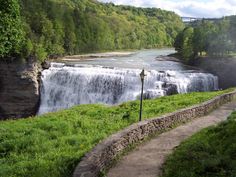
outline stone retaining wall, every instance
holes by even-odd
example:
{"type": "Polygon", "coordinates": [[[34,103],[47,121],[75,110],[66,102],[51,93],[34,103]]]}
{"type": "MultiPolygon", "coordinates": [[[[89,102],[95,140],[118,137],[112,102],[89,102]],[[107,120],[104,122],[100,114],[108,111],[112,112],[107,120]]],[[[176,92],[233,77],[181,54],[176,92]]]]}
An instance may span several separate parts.
{"type": "Polygon", "coordinates": [[[230,93],[219,96],[211,100],[195,106],[185,109],[180,110],[173,113],[169,114],[159,117],[147,120],[134,124],[123,130],[117,133],[112,135],[108,138],[99,144],[90,152],[86,154],[76,168],[74,172],[73,177],[97,177],[100,172],[108,168],[116,157],[123,152],[126,148],[135,143],[137,143],[154,134],[163,132],[169,128],[171,128],[178,124],[186,122],[195,118],[203,116],[209,113],[218,107],[223,104],[231,101],[236,98],[236,90],[230,93]]]}

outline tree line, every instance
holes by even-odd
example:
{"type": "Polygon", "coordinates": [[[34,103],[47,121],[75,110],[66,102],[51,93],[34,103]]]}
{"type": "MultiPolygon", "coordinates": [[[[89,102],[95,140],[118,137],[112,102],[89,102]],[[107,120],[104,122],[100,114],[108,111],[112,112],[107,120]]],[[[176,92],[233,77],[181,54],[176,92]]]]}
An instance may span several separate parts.
{"type": "Polygon", "coordinates": [[[196,21],[185,27],[177,36],[174,43],[174,46],[181,58],[187,62],[190,62],[196,58],[196,57],[206,55],[215,57],[219,57],[235,55],[236,51],[236,16],[228,16],[230,17],[225,17],[221,19],[217,19],[209,21],[207,20],[196,21]]]}
{"type": "Polygon", "coordinates": [[[139,8],[128,6],[117,6],[111,3],[101,3],[94,0],[0,0],[0,13],[1,17],[0,22],[0,57],[15,55],[20,55],[25,58],[34,56],[41,61],[51,56],[51,58],[66,55],[71,55],[81,53],[122,49],[133,49],[152,48],[168,46],[173,46],[174,40],[178,32],[182,30],[184,26],[179,16],[174,13],[155,8],[139,8]]]}

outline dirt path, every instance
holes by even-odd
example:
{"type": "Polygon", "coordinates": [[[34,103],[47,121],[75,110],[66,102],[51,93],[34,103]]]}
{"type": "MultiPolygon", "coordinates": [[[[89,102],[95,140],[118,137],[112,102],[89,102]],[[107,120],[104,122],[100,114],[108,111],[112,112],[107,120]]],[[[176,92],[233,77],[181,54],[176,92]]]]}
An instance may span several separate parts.
{"type": "Polygon", "coordinates": [[[165,159],[173,150],[176,147],[184,140],[200,130],[204,128],[209,126],[214,125],[226,119],[230,115],[232,111],[236,110],[236,100],[232,102],[224,105],[219,108],[208,115],[194,120],[184,125],[178,127],[170,131],[164,133],[156,137],[144,144],[138,147],[127,155],[122,158],[117,164],[117,165],[108,172],[107,177],[157,177],[161,172],[161,167],[164,163],[165,159]]]}

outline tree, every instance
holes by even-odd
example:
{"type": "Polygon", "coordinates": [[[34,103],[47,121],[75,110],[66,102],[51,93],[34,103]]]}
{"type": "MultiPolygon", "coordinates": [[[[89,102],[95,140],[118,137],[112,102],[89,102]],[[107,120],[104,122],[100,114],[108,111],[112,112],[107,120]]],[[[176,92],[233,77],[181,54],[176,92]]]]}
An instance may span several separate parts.
{"type": "Polygon", "coordinates": [[[191,60],[194,55],[193,46],[192,40],[193,38],[194,31],[192,27],[188,27],[184,30],[183,35],[183,39],[182,54],[183,59],[188,62],[191,60]]]}
{"type": "Polygon", "coordinates": [[[191,27],[187,27],[177,35],[175,41],[174,45],[175,49],[182,58],[184,60],[187,62],[188,62],[193,58],[194,54],[193,45],[194,29],[191,27]]]}
{"type": "Polygon", "coordinates": [[[20,17],[20,8],[17,0],[0,0],[0,57],[4,57],[4,56],[16,53],[19,53],[20,45],[22,43],[23,39],[23,34],[20,17]]]}
{"type": "Polygon", "coordinates": [[[233,16],[229,17],[230,24],[229,31],[229,37],[232,41],[233,45],[233,50],[236,51],[236,16],[233,16]]]}
{"type": "Polygon", "coordinates": [[[236,40],[235,36],[236,26],[236,16],[226,17],[228,18],[217,19],[214,21],[208,21],[204,20],[195,22],[185,29],[178,34],[175,40],[174,46],[177,51],[184,60],[190,60],[196,58],[199,54],[202,55],[203,51],[206,55],[219,56],[228,56],[236,52],[236,40]]]}
{"type": "Polygon", "coordinates": [[[175,49],[181,56],[182,54],[183,40],[183,32],[185,31],[180,31],[176,37],[174,44],[175,49]]]}

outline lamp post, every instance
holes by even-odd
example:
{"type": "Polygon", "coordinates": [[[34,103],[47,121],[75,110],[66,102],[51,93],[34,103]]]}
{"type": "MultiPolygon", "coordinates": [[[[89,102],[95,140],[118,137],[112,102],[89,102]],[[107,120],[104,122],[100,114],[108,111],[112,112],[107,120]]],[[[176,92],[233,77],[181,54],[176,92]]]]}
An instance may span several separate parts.
{"type": "Polygon", "coordinates": [[[144,72],[144,68],[140,74],[141,81],[142,85],[141,91],[140,104],[139,120],[140,122],[142,119],[142,107],[143,97],[143,93],[144,79],[145,75],[146,76],[144,72]]]}

